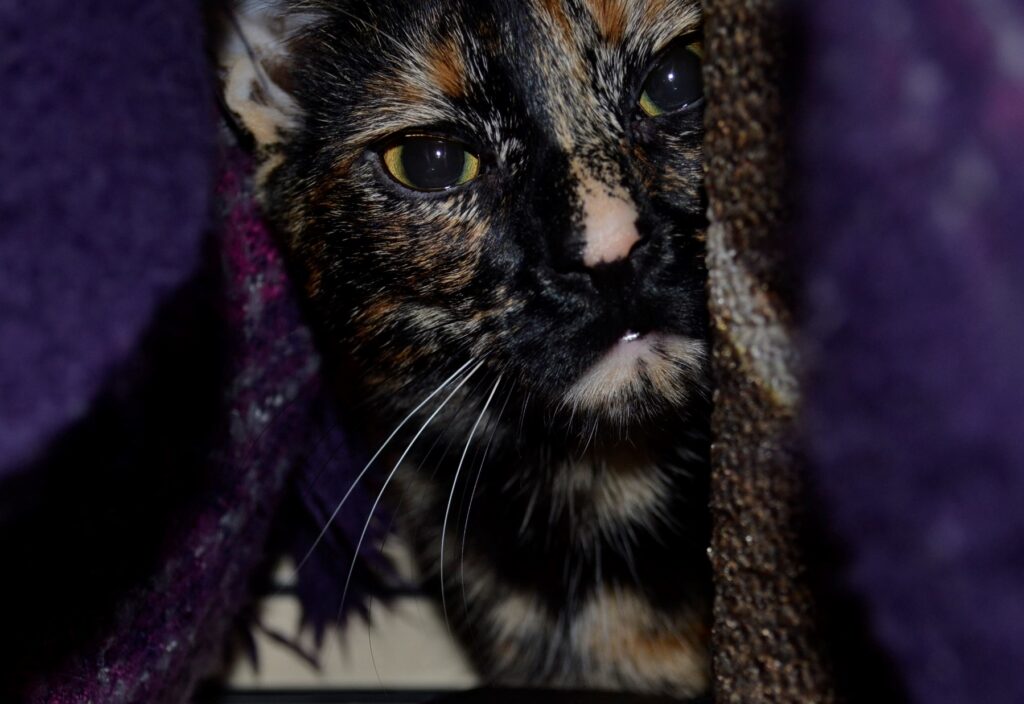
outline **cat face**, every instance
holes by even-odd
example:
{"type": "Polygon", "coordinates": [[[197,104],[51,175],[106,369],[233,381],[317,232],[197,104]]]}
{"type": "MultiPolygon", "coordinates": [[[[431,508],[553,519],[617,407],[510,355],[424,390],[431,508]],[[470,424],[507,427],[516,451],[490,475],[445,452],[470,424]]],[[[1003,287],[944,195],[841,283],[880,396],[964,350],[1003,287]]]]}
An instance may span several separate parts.
{"type": "Polygon", "coordinates": [[[248,96],[269,106],[278,91],[288,95],[285,116],[262,140],[278,149],[266,187],[268,207],[306,271],[306,287],[329,340],[355,358],[367,388],[393,405],[413,404],[471,358],[553,413],[626,427],[683,406],[704,388],[706,320],[704,292],[699,10],[694,0],[343,0],[291,3],[286,56],[264,61],[270,81],[248,96]]]}

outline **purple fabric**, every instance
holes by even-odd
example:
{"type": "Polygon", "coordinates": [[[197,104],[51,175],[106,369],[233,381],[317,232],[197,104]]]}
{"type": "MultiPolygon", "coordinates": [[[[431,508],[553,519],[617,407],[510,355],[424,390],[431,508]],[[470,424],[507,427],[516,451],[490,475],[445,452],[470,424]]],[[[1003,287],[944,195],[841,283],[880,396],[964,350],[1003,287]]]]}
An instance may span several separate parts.
{"type": "MultiPolygon", "coordinates": [[[[198,3],[114,0],[105,4],[39,1],[0,4],[0,465],[0,551],[9,574],[0,599],[9,611],[0,648],[0,700],[36,702],[180,702],[216,654],[262,563],[266,541],[294,471],[294,493],[312,518],[299,533],[327,514],[353,474],[352,451],[337,423],[279,254],[253,205],[246,160],[229,155],[217,190],[212,187],[214,128],[198,3]],[[209,221],[213,194],[222,205],[221,219],[209,221]],[[42,507],[27,507],[25,496],[45,497],[42,507]]],[[[802,288],[808,360],[807,451],[829,526],[849,553],[844,582],[864,603],[869,625],[915,702],[1024,702],[1024,599],[1024,364],[1024,249],[1019,210],[1024,200],[1024,12],[1008,0],[800,0],[795,6],[806,24],[805,81],[796,115],[798,225],[794,240],[802,288]]],[[[315,604],[330,604],[347,572],[351,539],[362,528],[367,501],[358,495],[326,538],[300,593],[315,604]]],[[[309,616],[318,625],[332,616],[327,608],[309,616]]]]}
{"type": "Polygon", "coordinates": [[[1024,363],[1024,63],[1024,8],[1011,0],[802,0],[798,13],[805,25],[804,83],[796,118],[798,230],[794,248],[802,270],[809,377],[807,388],[808,452],[829,523],[850,554],[844,582],[863,601],[871,628],[893,662],[912,701],[931,704],[1024,702],[1024,363]]]}
{"type": "Polygon", "coordinates": [[[130,354],[161,301],[197,269],[200,238],[208,218],[215,135],[198,2],[119,0],[98,3],[37,0],[0,4],[0,298],[0,477],[29,460],[59,428],[84,416],[110,371],[130,354]]]}
{"type": "Polygon", "coordinates": [[[350,441],[341,430],[343,424],[326,401],[324,411],[316,416],[320,423],[314,434],[321,439],[311,448],[292,484],[296,493],[298,514],[288,520],[285,550],[295,564],[303,566],[296,585],[296,594],[302,607],[302,627],[312,629],[315,645],[320,646],[328,628],[345,626],[349,614],[358,614],[368,621],[370,614],[366,597],[370,594],[386,598],[390,590],[400,586],[389,562],[383,557],[381,549],[389,533],[390,515],[379,507],[371,517],[371,496],[360,487],[349,494],[350,487],[361,468],[354,466],[349,457],[365,457],[367,453],[354,450],[350,441]],[[354,545],[359,539],[366,521],[370,521],[358,561],[352,572],[352,584],[346,585],[352,562],[354,545]],[[344,507],[336,513],[340,502],[347,495],[344,507]]]}
{"type": "MultiPolygon", "coordinates": [[[[85,702],[182,702],[221,651],[234,618],[248,604],[266,559],[271,526],[287,494],[289,475],[325,477],[306,481],[308,495],[333,503],[337,487],[351,482],[352,453],[330,409],[310,331],[304,325],[282,259],[253,202],[248,161],[229,154],[216,195],[225,212],[209,243],[205,266],[164,307],[129,366],[122,365],[81,428],[70,430],[29,474],[46,476],[41,519],[30,511],[0,531],[0,552],[19,575],[4,601],[21,605],[0,652],[14,679],[0,678],[0,699],[6,687],[15,701],[61,704],[85,702]]],[[[362,527],[366,498],[357,491],[352,504],[364,510],[343,514],[303,575],[305,581],[346,574],[352,558],[350,538],[362,527]]],[[[357,609],[363,601],[362,581],[356,582],[348,604],[357,609]]]]}
{"type": "MultiPolygon", "coordinates": [[[[139,0],[92,3],[41,0],[0,4],[0,466],[0,549],[5,571],[0,594],[6,613],[0,648],[0,700],[24,702],[181,702],[221,650],[226,634],[257,588],[273,520],[286,515],[294,525],[280,527],[297,551],[308,547],[309,523],[340,498],[352,478],[352,454],[319,375],[319,361],[276,247],[254,205],[248,160],[222,153],[220,182],[215,183],[217,123],[199,1],[139,0]],[[301,477],[302,493],[288,491],[286,479],[301,477]]],[[[358,490],[301,576],[300,596],[336,603],[368,505],[358,490]]],[[[365,593],[365,570],[358,571],[347,605],[359,609],[365,593]]],[[[322,609],[307,616],[319,628],[327,621],[322,609]]]]}

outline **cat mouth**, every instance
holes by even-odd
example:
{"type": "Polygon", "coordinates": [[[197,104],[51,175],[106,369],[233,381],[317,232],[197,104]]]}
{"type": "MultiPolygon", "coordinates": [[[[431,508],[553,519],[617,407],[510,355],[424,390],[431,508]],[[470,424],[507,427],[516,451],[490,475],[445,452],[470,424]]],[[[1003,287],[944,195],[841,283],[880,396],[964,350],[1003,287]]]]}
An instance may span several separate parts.
{"type": "Polygon", "coordinates": [[[665,407],[683,406],[704,377],[707,347],[703,341],[676,334],[627,330],[618,340],[581,374],[563,396],[564,403],[573,410],[594,413],[611,420],[624,423],[665,407]]]}

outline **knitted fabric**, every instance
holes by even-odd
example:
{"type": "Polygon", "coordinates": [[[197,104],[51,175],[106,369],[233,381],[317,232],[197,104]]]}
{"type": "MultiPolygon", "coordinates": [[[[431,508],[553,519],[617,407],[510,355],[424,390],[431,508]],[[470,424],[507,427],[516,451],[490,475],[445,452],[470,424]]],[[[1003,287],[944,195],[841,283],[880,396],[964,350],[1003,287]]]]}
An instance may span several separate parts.
{"type": "MultiPolygon", "coordinates": [[[[171,312],[159,315],[139,352],[139,360],[121,370],[85,425],[66,436],[32,473],[50,476],[45,521],[30,513],[7,526],[4,534],[18,540],[4,555],[26,557],[14,589],[26,612],[13,626],[23,635],[5,658],[14,700],[50,704],[184,701],[199,678],[215,663],[235,616],[250,599],[257,568],[264,563],[267,536],[284,494],[286,476],[314,472],[334,477],[324,486],[331,493],[350,465],[350,451],[330,413],[311,336],[303,324],[282,259],[253,202],[248,161],[229,154],[216,196],[226,210],[209,245],[208,264],[171,312]],[[73,480],[71,459],[88,469],[88,481],[73,480]],[[37,570],[29,561],[32,553],[41,553],[46,567],[37,570]]],[[[358,494],[349,534],[361,527],[366,503],[358,494]]],[[[336,547],[334,570],[339,573],[350,563],[338,554],[336,547]]],[[[345,541],[331,531],[324,547],[345,541]]],[[[362,597],[357,585],[349,602],[358,605],[362,597]]]]}

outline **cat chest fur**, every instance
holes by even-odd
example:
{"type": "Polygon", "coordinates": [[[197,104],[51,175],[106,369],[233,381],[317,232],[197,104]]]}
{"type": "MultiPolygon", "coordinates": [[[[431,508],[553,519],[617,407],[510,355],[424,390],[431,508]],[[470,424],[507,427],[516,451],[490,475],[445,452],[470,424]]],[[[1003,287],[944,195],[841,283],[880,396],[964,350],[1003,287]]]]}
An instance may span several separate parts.
{"type": "Polygon", "coordinates": [[[707,489],[698,475],[703,457],[680,447],[667,450],[657,459],[636,448],[597,449],[584,456],[556,460],[549,454],[502,447],[484,436],[478,456],[487,478],[476,482],[471,504],[463,500],[446,526],[442,521],[452,489],[451,477],[441,469],[431,477],[412,465],[397,475],[403,516],[412,513],[405,536],[415,545],[420,567],[434,591],[445,590],[446,616],[468,645],[467,651],[494,681],[516,685],[623,689],[693,696],[707,686],[706,618],[711,596],[703,587],[707,577],[702,538],[708,531],[696,509],[707,489]]]}

